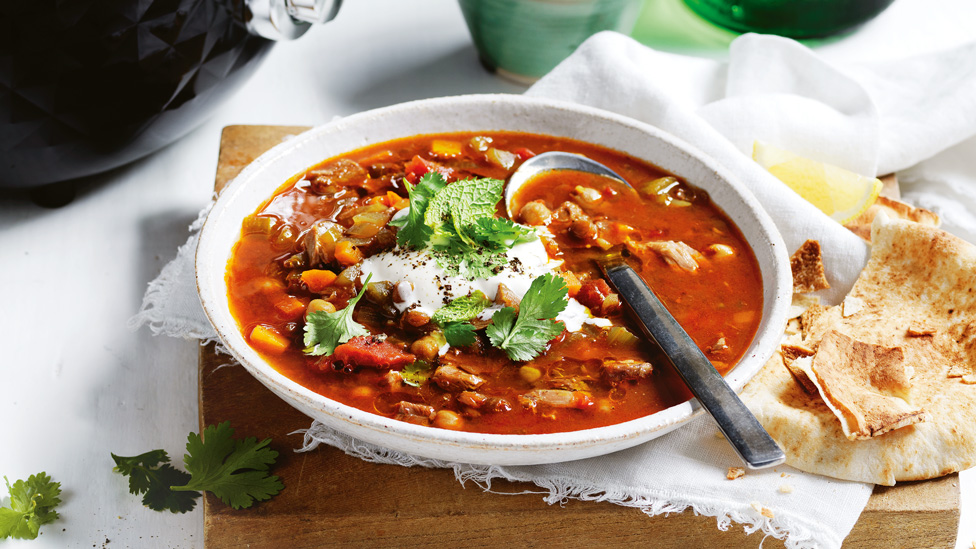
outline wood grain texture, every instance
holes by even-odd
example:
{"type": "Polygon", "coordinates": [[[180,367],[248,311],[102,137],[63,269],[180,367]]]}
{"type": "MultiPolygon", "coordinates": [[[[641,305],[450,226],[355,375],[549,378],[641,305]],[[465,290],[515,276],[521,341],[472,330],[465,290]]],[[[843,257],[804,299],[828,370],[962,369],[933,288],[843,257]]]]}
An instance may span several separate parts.
{"type": "MultiPolygon", "coordinates": [[[[202,347],[199,355],[200,425],[230,421],[241,435],[273,438],[279,457],[274,470],[287,486],[281,494],[250,509],[234,511],[209,494],[204,499],[205,543],[208,548],[267,547],[320,547],[324,546],[420,548],[505,546],[524,547],[708,547],[712,548],[757,547],[764,539],[760,533],[747,536],[739,524],[724,532],[717,529],[715,519],[686,512],[666,517],[648,517],[640,511],[607,503],[570,501],[550,507],[539,493],[535,486],[523,483],[493,482],[492,491],[512,494],[487,493],[474,484],[460,485],[451,471],[366,463],[325,445],[309,453],[292,452],[303,443],[301,435],[290,433],[309,426],[310,420],[273,395],[239,366],[221,367],[231,360],[214,352],[212,345],[202,347]]],[[[845,548],[953,547],[959,518],[958,474],[939,479],[876,488],[861,518],[845,541],[845,548]]],[[[269,126],[231,126],[224,129],[216,184],[218,190],[265,150],[305,128],[269,126]]],[[[783,543],[769,538],[762,547],[782,547],[783,543]]]]}

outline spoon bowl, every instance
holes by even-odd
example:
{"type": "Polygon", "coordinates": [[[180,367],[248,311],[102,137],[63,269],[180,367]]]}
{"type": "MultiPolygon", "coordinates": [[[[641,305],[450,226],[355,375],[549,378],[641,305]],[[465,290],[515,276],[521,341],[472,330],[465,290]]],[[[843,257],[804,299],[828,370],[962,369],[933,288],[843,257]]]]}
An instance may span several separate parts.
{"type": "Polygon", "coordinates": [[[513,211],[513,201],[515,196],[522,187],[534,177],[544,172],[555,170],[570,170],[590,173],[615,179],[630,186],[630,183],[621,176],[606,166],[585,156],[573,153],[553,151],[536,155],[522,163],[518,169],[511,175],[507,184],[504,196],[507,214],[513,221],[518,213],[513,211]]]}

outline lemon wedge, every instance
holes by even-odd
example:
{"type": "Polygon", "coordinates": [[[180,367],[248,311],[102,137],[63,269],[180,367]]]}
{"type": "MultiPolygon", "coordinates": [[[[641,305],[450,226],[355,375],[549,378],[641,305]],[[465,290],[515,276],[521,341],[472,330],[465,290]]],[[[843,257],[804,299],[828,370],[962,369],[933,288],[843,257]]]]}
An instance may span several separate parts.
{"type": "Polygon", "coordinates": [[[882,188],[882,183],[879,179],[863,176],[838,167],[799,156],[791,152],[756,141],[753,150],[753,159],[809,202],[835,220],[843,224],[855,218],[865,211],[877,198],[882,188]]]}

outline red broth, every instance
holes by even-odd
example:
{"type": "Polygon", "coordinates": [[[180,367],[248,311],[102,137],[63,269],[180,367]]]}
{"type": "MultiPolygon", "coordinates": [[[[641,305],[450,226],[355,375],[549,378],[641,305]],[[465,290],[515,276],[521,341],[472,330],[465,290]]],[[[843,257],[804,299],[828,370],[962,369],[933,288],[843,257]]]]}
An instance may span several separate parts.
{"type": "Polygon", "coordinates": [[[491,132],[417,136],[374,145],[328,160],[284,185],[245,222],[226,271],[231,311],[250,344],[280,373],[324,396],[371,413],[435,427],[487,433],[520,434],[572,431],[614,424],[645,416],[685,401],[691,396],[658,349],[643,340],[596,269],[595,259],[607,253],[623,252],[720,372],[725,373],[744,355],[761,321],[762,285],[758,264],[740,232],[703,191],[648,164],[615,151],[572,140],[523,133],[491,132]],[[440,328],[419,312],[401,312],[390,306],[397,297],[394,281],[375,281],[355,308],[353,318],[379,338],[359,338],[329,357],[304,354],[303,330],[308,307],[343,310],[360,289],[365,276],[354,276],[358,259],[392,249],[398,231],[384,220],[408,205],[405,181],[415,182],[424,171],[442,171],[450,182],[470,177],[507,179],[526,157],[550,150],[576,152],[606,164],[633,184],[633,189],[608,179],[575,172],[549,172],[533,179],[515,198],[516,221],[547,222],[543,240],[550,258],[564,261],[559,270],[571,296],[613,324],[610,328],[586,324],[577,332],[565,331],[547,344],[544,353],[527,362],[512,361],[484,337],[484,321],[478,324],[475,344],[432,355],[440,328]],[[325,246],[308,234],[322,234],[332,229],[325,246]]]}

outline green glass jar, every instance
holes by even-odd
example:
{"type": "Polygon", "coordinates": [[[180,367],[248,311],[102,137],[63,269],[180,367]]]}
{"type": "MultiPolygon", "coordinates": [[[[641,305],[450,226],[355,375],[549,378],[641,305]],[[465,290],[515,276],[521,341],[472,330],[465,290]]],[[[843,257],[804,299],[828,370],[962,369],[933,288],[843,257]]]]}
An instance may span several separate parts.
{"type": "Polygon", "coordinates": [[[684,0],[685,4],[702,17],[715,24],[739,32],[755,32],[780,35],[795,38],[814,38],[827,36],[841,32],[863,23],[877,15],[895,0],[684,0]]]}

